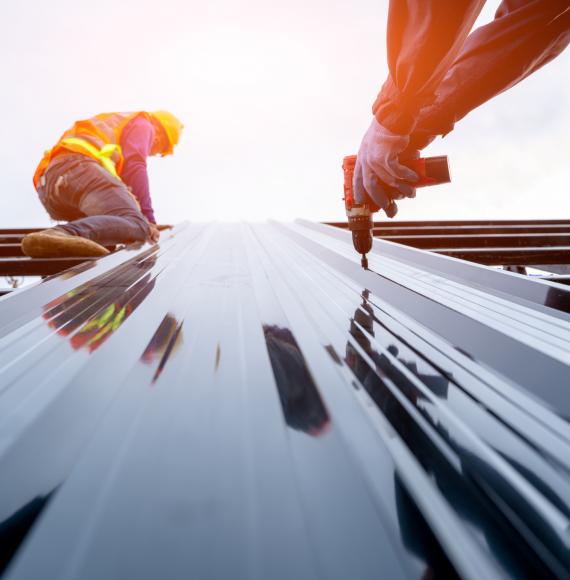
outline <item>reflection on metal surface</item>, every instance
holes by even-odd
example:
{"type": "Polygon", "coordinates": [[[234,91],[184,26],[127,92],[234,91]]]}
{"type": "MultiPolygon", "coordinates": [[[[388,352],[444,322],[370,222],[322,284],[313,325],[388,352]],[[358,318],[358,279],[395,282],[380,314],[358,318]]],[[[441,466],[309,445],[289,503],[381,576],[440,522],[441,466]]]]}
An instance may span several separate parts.
{"type": "Polygon", "coordinates": [[[416,505],[397,475],[394,482],[395,498],[401,541],[407,548],[424,566],[421,575],[422,579],[440,578],[447,580],[452,580],[459,577],[444,553],[429,527],[426,523],[416,505]]]}
{"type": "Polygon", "coordinates": [[[275,377],[286,422],[291,427],[313,436],[321,436],[330,429],[330,419],[317,387],[308,369],[303,355],[293,335],[289,329],[264,325],[263,329],[271,363],[275,377]]]}
{"type": "Polygon", "coordinates": [[[19,509],[13,514],[0,523],[0,574],[1,576],[7,565],[19,546],[47,503],[51,494],[46,496],[36,497],[19,509]]]}
{"type": "Polygon", "coordinates": [[[348,233],[315,223],[241,225],[183,224],[162,237],[158,247],[123,250],[91,263],[89,268],[54,277],[0,300],[0,553],[7,568],[1,580],[37,578],[204,578],[318,579],[566,577],[570,576],[570,316],[563,311],[570,290],[384,242],[370,254],[370,271],[361,270],[348,233]]]}
{"type": "Polygon", "coordinates": [[[44,305],[44,317],[51,328],[55,329],[60,336],[67,337],[72,347],[76,350],[83,348],[92,353],[106,341],[144,301],[154,287],[154,280],[150,273],[157,260],[152,256],[133,268],[120,273],[110,281],[106,280],[87,283],[44,305]],[[102,298],[106,298],[105,302],[101,305],[102,298]]]}
{"type": "Polygon", "coordinates": [[[173,315],[169,313],[163,319],[142,355],[141,360],[148,365],[158,360],[158,364],[152,379],[153,384],[157,380],[165,366],[169,358],[177,348],[179,348],[182,341],[182,330],[183,322],[179,323],[173,315]]]}
{"type": "Polygon", "coordinates": [[[489,545],[499,559],[509,558],[512,573],[515,569],[521,574],[528,568],[539,570],[536,560],[526,558],[522,566],[517,562],[516,550],[521,538],[514,534],[505,534],[498,538],[492,515],[492,503],[469,479],[478,480],[483,484],[487,478],[500,494],[500,478],[484,458],[466,448],[459,447],[461,440],[458,433],[453,433],[450,422],[439,420],[432,401],[418,388],[418,384],[404,370],[410,371],[438,399],[447,399],[450,379],[432,368],[430,373],[419,372],[420,365],[426,366],[426,362],[404,346],[398,338],[384,331],[385,339],[377,337],[375,331],[380,329],[379,322],[375,317],[369,290],[363,290],[361,304],[356,310],[350,324],[350,335],[361,350],[349,339],[347,343],[345,360],[371,398],[426,471],[457,513],[485,536],[489,545]],[[460,473],[471,476],[465,480],[457,473],[438,440],[438,436],[450,443],[451,447],[458,455],[460,473]],[[414,414],[416,408],[436,429],[432,433],[414,414]],[[400,350],[406,350],[406,359],[400,355],[400,350]]]}
{"type": "MultiPolygon", "coordinates": [[[[406,381],[390,361],[389,355],[398,358],[399,353],[397,344],[389,344],[386,349],[386,354],[379,354],[372,346],[369,337],[374,337],[374,317],[372,308],[368,302],[369,290],[363,290],[362,295],[362,304],[356,310],[350,324],[350,333],[368,356],[374,361],[377,370],[385,373],[393,380],[406,381]]],[[[417,360],[407,360],[400,357],[402,364],[415,375],[436,395],[441,398],[446,399],[449,381],[447,377],[439,373],[429,374],[420,373],[417,360]]],[[[376,390],[369,383],[376,381],[371,375],[377,377],[370,365],[359,354],[349,340],[346,349],[346,361],[364,386],[371,393],[376,390]]]]}
{"type": "Polygon", "coordinates": [[[219,343],[216,348],[215,365],[215,366],[216,371],[219,367],[221,359],[221,349],[219,343]]]}

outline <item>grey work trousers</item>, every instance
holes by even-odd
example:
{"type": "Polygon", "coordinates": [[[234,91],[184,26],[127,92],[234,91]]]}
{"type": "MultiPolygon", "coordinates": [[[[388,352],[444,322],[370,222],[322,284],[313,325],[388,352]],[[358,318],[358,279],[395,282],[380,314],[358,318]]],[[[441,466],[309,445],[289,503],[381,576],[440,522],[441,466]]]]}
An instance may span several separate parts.
{"type": "Polygon", "coordinates": [[[123,182],[113,176],[97,162],[89,157],[78,154],[66,154],[54,158],[49,164],[40,181],[38,192],[41,201],[52,219],[70,221],[57,227],[74,235],[81,236],[107,246],[122,243],[128,243],[147,240],[151,227],[123,182]]]}

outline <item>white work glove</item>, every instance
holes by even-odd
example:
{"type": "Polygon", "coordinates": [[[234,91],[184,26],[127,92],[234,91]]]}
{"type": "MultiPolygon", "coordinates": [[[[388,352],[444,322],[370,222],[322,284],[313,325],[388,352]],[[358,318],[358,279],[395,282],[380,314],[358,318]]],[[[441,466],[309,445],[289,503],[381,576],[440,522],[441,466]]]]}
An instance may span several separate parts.
{"type": "Polygon", "coordinates": [[[397,135],[381,125],[374,117],[372,122],[364,136],[358,153],[353,182],[355,200],[358,204],[366,201],[366,194],[380,208],[384,210],[388,217],[393,217],[398,210],[394,200],[406,197],[415,197],[415,190],[413,183],[417,182],[419,177],[416,173],[399,162],[399,156],[407,149],[410,139],[409,135],[397,135]]]}

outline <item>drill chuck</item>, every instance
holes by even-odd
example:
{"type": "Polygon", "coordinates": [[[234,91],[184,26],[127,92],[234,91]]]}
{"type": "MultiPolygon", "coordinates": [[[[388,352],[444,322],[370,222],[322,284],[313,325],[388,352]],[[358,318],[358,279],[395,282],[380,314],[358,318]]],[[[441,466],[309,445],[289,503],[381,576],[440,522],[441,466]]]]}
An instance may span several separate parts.
{"type": "Polygon", "coordinates": [[[362,255],[362,264],[363,268],[368,269],[368,263],[365,255],[372,249],[373,239],[372,230],[373,226],[372,213],[364,208],[357,212],[349,212],[353,215],[348,215],[348,226],[352,234],[353,245],[356,251],[362,255]]]}
{"type": "Polygon", "coordinates": [[[373,238],[371,230],[366,231],[362,230],[352,231],[352,238],[354,247],[357,252],[361,254],[367,254],[372,248],[373,238]]]}
{"type": "Polygon", "coordinates": [[[352,234],[353,243],[356,251],[361,254],[366,254],[371,250],[373,241],[372,230],[373,227],[372,214],[368,212],[368,215],[349,216],[348,221],[348,226],[352,234]]]}

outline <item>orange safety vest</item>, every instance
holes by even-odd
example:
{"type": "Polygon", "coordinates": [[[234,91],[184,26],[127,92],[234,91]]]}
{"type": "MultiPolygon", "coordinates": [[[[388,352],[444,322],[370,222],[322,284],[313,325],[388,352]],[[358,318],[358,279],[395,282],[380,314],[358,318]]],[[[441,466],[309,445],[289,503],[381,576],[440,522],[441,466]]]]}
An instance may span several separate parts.
{"type": "Polygon", "coordinates": [[[124,160],[120,144],[122,132],[125,127],[131,120],[140,115],[151,121],[152,117],[149,113],[142,111],[137,112],[117,113],[103,113],[89,119],[78,121],[68,130],[62,136],[53,148],[46,151],[35,172],[33,179],[34,185],[37,189],[39,180],[52,158],[63,152],[69,152],[83,154],[96,160],[115,177],[119,179],[124,160]]]}

